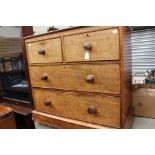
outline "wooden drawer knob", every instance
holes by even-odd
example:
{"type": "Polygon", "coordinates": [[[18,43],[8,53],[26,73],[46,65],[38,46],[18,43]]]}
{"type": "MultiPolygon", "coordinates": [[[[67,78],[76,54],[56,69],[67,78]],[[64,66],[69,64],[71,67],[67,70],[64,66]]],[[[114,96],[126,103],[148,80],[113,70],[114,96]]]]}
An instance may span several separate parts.
{"type": "Polygon", "coordinates": [[[88,111],[89,114],[96,114],[97,111],[95,107],[94,106],[90,106],[87,111],[88,111]]]}
{"type": "Polygon", "coordinates": [[[86,41],[83,45],[83,48],[86,50],[91,50],[92,48],[92,47],[91,43],[87,42],[86,41]]]}
{"type": "Polygon", "coordinates": [[[45,100],[44,103],[45,106],[50,106],[51,105],[51,101],[49,100],[45,100]]]}
{"type": "Polygon", "coordinates": [[[48,80],[48,75],[46,74],[44,74],[41,76],[41,80],[45,80],[44,81],[48,80]]]}
{"type": "Polygon", "coordinates": [[[94,75],[87,75],[85,80],[86,80],[87,83],[94,83],[95,79],[94,75]]]}
{"type": "Polygon", "coordinates": [[[45,55],[45,50],[46,49],[42,48],[40,49],[39,49],[38,53],[41,55],[45,55]]]}

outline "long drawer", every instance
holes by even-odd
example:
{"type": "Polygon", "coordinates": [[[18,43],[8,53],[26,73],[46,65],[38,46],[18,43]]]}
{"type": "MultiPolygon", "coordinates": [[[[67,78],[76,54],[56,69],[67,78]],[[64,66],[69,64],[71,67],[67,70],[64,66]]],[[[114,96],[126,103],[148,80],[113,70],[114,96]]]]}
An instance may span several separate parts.
{"type": "Polygon", "coordinates": [[[77,34],[69,36],[65,36],[64,39],[64,45],[66,62],[83,61],[88,61],[107,60],[118,60],[120,59],[119,46],[119,30],[116,28],[113,29],[103,30],[92,32],[85,33],[81,34],[77,34]]]}
{"type": "Polygon", "coordinates": [[[98,95],[82,94],[70,92],[62,91],[51,91],[44,89],[33,89],[33,96],[35,108],[36,110],[47,113],[56,115],[84,121],[104,125],[116,127],[120,128],[120,98],[118,97],[107,97],[98,95]]]}
{"type": "Polygon", "coordinates": [[[48,66],[32,66],[30,67],[30,71],[31,83],[33,87],[55,88],[57,89],[74,90],[80,91],[95,92],[107,93],[116,94],[120,94],[120,71],[119,64],[106,64],[102,65],[92,64],[86,64],[80,65],[82,64],[78,64],[74,65],[68,65],[48,66]]]}
{"type": "Polygon", "coordinates": [[[29,63],[47,63],[58,62],[62,62],[62,58],[61,43],[61,39],[59,38],[52,38],[54,39],[50,39],[42,40],[30,43],[27,43],[27,52],[29,63]]]}

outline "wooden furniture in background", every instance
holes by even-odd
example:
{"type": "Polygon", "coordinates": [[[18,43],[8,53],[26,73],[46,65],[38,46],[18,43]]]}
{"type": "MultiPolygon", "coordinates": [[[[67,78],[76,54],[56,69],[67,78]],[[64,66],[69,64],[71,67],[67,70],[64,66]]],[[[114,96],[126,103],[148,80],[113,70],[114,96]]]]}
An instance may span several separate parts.
{"type": "Polygon", "coordinates": [[[22,75],[26,76],[26,78],[28,85],[28,89],[18,88],[7,88],[7,91],[12,92],[11,94],[15,93],[15,95],[9,96],[4,96],[4,88],[1,80],[0,83],[0,101],[1,101],[0,105],[5,105],[9,107],[11,107],[14,112],[15,118],[16,118],[17,128],[28,128],[32,129],[34,128],[34,124],[32,120],[32,113],[33,107],[31,93],[29,78],[29,76],[27,68],[27,62],[23,37],[25,37],[33,34],[33,30],[32,26],[21,26],[19,29],[21,34],[19,38],[7,38],[9,39],[0,38],[0,47],[1,48],[6,50],[4,51],[1,50],[0,55],[0,57],[4,57],[4,56],[8,59],[5,61],[9,62],[10,58],[18,56],[20,54],[22,54],[24,63],[24,69],[19,71],[11,70],[9,70],[11,65],[11,63],[6,64],[6,68],[5,73],[3,69],[1,73],[0,72],[1,77],[15,76],[22,75]],[[26,97],[21,99],[14,98],[14,97],[23,95],[25,93],[28,95],[25,95],[26,97]],[[27,99],[27,100],[24,99],[27,97],[27,99]]]}
{"type": "Polygon", "coordinates": [[[13,109],[12,109],[9,107],[2,105],[0,105],[0,129],[16,129],[16,125],[15,120],[13,109]]]}
{"type": "Polygon", "coordinates": [[[51,32],[44,34],[25,38],[26,49],[30,78],[32,89],[32,94],[34,103],[33,120],[52,127],[59,128],[130,128],[132,124],[132,111],[131,88],[131,61],[130,40],[130,32],[128,27],[106,26],[108,27],[79,27],[56,31],[51,32]],[[126,45],[126,40],[128,40],[128,49],[126,45]]]}
{"type": "Polygon", "coordinates": [[[32,120],[32,112],[33,108],[31,108],[27,106],[27,108],[25,105],[21,105],[21,103],[16,105],[17,104],[6,103],[8,102],[2,102],[1,105],[7,106],[11,108],[14,112],[16,123],[17,128],[20,129],[32,129],[34,128],[34,124],[32,120]]]}

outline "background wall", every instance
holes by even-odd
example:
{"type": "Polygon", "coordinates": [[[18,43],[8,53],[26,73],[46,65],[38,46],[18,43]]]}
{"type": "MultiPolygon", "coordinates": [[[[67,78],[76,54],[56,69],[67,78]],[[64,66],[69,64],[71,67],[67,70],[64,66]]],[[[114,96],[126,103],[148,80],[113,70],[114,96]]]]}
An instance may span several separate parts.
{"type": "Polygon", "coordinates": [[[6,37],[11,38],[9,37],[14,38],[20,38],[20,30],[19,26],[0,26],[0,37],[6,37]]]}
{"type": "Polygon", "coordinates": [[[21,31],[19,26],[0,26],[0,72],[4,72],[3,63],[2,65],[2,60],[5,61],[5,71],[10,71],[12,70],[11,63],[10,61],[6,61],[6,60],[10,60],[8,59],[15,57],[19,57],[20,53],[22,53],[22,48],[21,41],[20,37],[21,31]]]}
{"type": "Polygon", "coordinates": [[[133,31],[131,36],[132,48],[132,72],[133,74],[138,73],[145,73],[147,70],[150,71],[153,69],[155,69],[155,28],[153,29],[149,29],[139,30],[133,31]]]}

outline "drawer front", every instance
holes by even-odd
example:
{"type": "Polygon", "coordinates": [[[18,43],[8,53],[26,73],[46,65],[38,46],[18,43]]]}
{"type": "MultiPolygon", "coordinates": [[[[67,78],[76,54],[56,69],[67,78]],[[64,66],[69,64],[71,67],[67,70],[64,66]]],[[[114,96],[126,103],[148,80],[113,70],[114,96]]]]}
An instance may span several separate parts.
{"type": "Polygon", "coordinates": [[[69,36],[64,37],[65,54],[66,62],[83,61],[87,61],[106,60],[118,60],[120,59],[119,50],[119,35],[117,27],[116,29],[112,29],[99,31],[81,34],[69,36]]]}
{"type": "Polygon", "coordinates": [[[70,118],[98,124],[112,126],[120,128],[120,98],[118,97],[107,97],[96,95],[86,95],[70,92],[60,91],[56,91],[42,90],[36,89],[38,90],[33,90],[33,96],[35,105],[35,109],[39,111],[60,116],[62,116],[70,118]]]}
{"type": "Polygon", "coordinates": [[[58,62],[62,62],[62,57],[61,46],[61,42],[60,38],[55,38],[57,39],[51,39],[29,43],[27,44],[27,48],[29,63],[43,63],[58,62]]]}
{"type": "Polygon", "coordinates": [[[82,65],[71,65],[51,66],[31,66],[30,68],[30,72],[31,82],[33,87],[37,87],[54,88],[59,89],[74,90],[92,92],[110,93],[113,94],[120,94],[120,73],[119,64],[109,64],[99,65],[93,64],[95,65],[89,64],[84,64],[82,65]]]}

